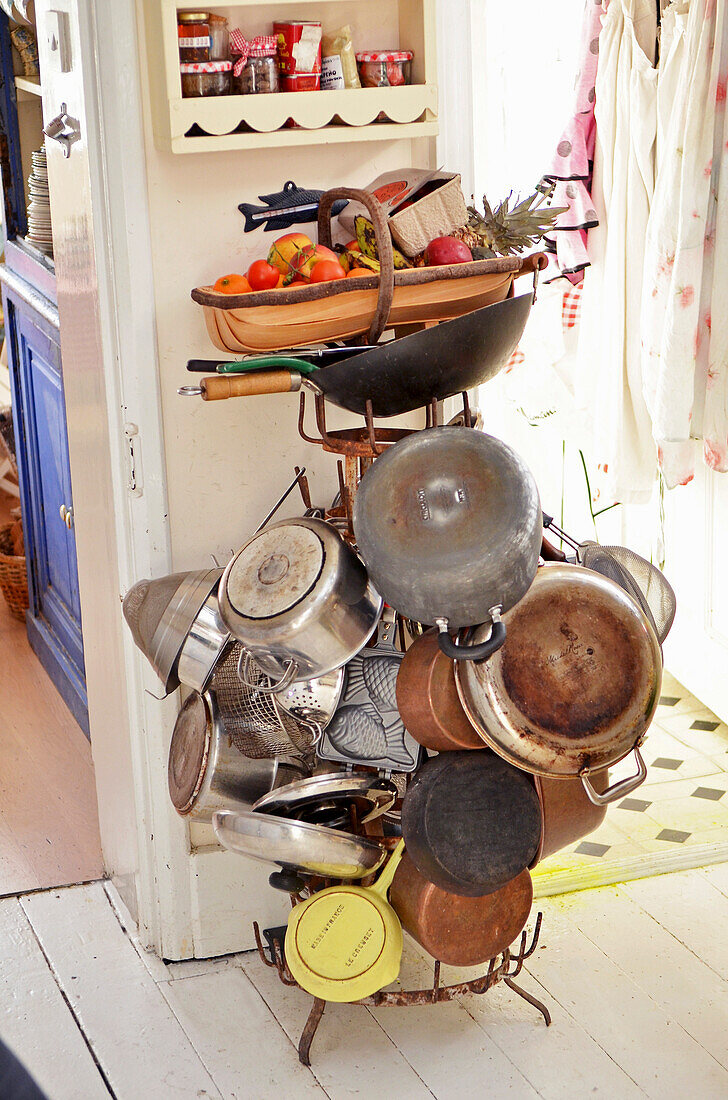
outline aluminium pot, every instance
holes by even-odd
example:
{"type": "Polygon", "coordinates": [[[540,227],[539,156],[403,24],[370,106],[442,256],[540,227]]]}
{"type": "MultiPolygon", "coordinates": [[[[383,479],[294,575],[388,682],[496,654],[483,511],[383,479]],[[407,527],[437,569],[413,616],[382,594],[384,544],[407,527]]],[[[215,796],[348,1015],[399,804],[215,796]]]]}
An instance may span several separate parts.
{"type": "Polygon", "coordinates": [[[218,598],[222,620],[266,674],[279,679],[267,691],[280,691],[293,681],[321,677],[341,667],[365,645],[377,626],[383,603],[370,581],[364,564],[331,525],[317,518],[301,517],[275,523],[252,537],[228,564],[220,582],[218,598]]]}
{"type": "Polygon", "coordinates": [[[525,595],[537,571],[542,535],[542,516],[538,491],[533,476],[519,456],[502,441],[474,429],[444,426],[420,431],[392,445],[366,472],[356,495],[353,522],[357,544],[372,581],[387,603],[408,619],[439,627],[439,645],[446,655],[461,660],[484,660],[504,643],[505,628],[500,618],[525,595]],[[477,645],[456,645],[448,632],[488,621],[493,630],[477,645]]]}
{"type": "Polygon", "coordinates": [[[306,776],[307,772],[298,761],[283,758],[255,759],[246,757],[238,750],[228,734],[218,708],[214,691],[201,695],[195,691],[187,697],[180,710],[173,731],[168,758],[168,788],[173,805],[179,814],[210,823],[216,810],[249,810],[254,803],[270,791],[306,776]]]}
{"type": "MultiPolygon", "coordinates": [[[[456,681],[463,707],[485,743],[502,757],[525,771],[549,778],[580,777],[589,798],[597,805],[607,804],[637,788],[647,775],[639,750],[658,703],[662,673],[662,659],[658,640],[642,609],[619,585],[595,572],[569,563],[543,565],[526,596],[505,616],[509,640],[488,663],[457,662],[456,681]],[[590,781],[590,774],[613,765],[634,751],[637,773],[599,792],[590,781]]],[[[476,643],[484,638],[486,627],[473,632],[476,643]]]]}

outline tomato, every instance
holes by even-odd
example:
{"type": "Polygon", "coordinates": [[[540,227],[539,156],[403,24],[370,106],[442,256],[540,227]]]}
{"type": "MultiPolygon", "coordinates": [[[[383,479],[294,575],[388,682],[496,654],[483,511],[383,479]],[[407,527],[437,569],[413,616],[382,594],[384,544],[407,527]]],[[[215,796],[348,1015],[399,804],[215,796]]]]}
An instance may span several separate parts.
{"type": "Polygon", "coordinates": [[[338,260],[321,259],[313,267],[310,278],[311,283],[317,283],[337,280],[345,277],[345,274],[338,260]]]}
{"type": "Polygon", "coordinates": [[[234,294],[250,293],[251,287],[246,277],[242,275],[233,273],[222,277],[217,280],[213,286],[213,290],[220,293],[234,294]]]}
{"type": "Polygon", "coordinates": [[[254,291],[259,291],[271,289],[277,287],[280,274],[279,270],[264,260],[258,260],[252,263],[247,273],[247,278],[251,288],[254,291]]]}

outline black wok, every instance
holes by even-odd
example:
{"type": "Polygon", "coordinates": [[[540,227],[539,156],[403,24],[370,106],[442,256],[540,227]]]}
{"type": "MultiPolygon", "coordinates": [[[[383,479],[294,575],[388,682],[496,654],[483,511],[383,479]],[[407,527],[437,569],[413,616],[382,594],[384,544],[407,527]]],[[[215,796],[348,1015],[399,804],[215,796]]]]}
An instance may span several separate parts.
{"type": "Polygon", "coordinates": [[[309,369],[306,373],[292,369],[220,375],[201,379],[198,387],[182,387],[178,392],[187,395],[201,395],[206,401],[238,396],[296,391],[303,385],[340,407],[365,416],[368,400],[375,418],[401,415],[484,383],[496,375],[507,362],[520,340],[533,300],[533,292],[528,292],[429,328],[322,368],[309,369]]]}

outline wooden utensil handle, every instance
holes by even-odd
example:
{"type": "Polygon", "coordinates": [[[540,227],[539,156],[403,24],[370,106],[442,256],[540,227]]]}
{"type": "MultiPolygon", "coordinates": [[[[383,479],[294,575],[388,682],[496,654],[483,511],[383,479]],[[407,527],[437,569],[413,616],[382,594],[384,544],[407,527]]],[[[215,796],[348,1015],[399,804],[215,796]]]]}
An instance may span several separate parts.
{"type": "Polygon", "coordinates": [[[301,385],[301,375],[289,370],[265,371],[241,375],[219,375],[203,378],[200,382],[203,400],[222,400],[234,397],[248,396],[297,391],[301,385]]]}

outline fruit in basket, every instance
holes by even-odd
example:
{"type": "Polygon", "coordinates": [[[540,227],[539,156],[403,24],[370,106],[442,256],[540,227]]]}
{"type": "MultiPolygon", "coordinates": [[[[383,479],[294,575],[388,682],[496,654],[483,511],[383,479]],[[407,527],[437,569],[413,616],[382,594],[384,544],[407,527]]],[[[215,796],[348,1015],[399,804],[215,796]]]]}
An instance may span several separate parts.
{"type": "Polygon", "coordinates": [[[218,279],[213,286],[213,290],[220,293],[231,294],[241,294],[251,292],[251,287],[246,277],[239,274],[233,273],[224,276],[218,279]]]}
{"type": "Polygon", "coordinates": [[[323,259],[316,263],[313,267],[310,277],[310,282],[314,284],[337,280],[345,278],[345,274],[338,260],[339,259],[323,259]]]}
{"type": "Polygon", "coordinates": [[[311,246],[300,250],[291,258],[289,270],[305,280],[310,280],[315,267],[322,261],[335,261],[339,267],[337,254],[325,246],[317,245],[311,246]]]}
{"type": "Polygon", "coordinates": [[[352,268],[355,257],[351,254],[355,253],[359,254],[361,250],[356,240],[348,241],[345,246],[338,245],[338,259],[344,271],[348,273],[352,268]]]}
{"type": "Polygon", "coordinates": [[[352,262],[356,268],[363,268],[369,273],[379,274],[381,269],[380,263],[378,259],[374,259],[362,253],[354,253],[352,256],[352,262]]]}
{"type": "Polygon", "coordinates": [[[252,291],[260,291],[273,289],[277,287],[281,278],[281,274],[278,269],[264,260],[257,260],[252,263],[249,268],[247,274],[247,279],[252,291]]]}
{"type": "MultiPolygon", "coordinates": [[[[361,215],[357,215],[354,223],[357,241],[363,254],[373,259],[379,260],[379,255],[373,222],[361,215]]],[[[399,250],[393,247],[394,268],[398,270],[410,269],[412,265],[399,250]]]]}
{"type": "Polygon", "coordinates": [[[539,189],[523,200],[515,199],[515,205],[511,206],[512,192],[493,210],[485,196],[483,198],[484,213],[480,213],[474,206],[468,207],[468,224],[454,234],[472,249],[480,247],[488,249],[490,255],[507,255],[521,252],[532,247],[552,228],[557,217],[567,209],[542,205],[551,192],[539,189]]]}
{"type": "Polygon", "coordinates": [[[454,236],[440,236],[432,240],[427,246],[425,253],[425,261],[428,266],[437,266],[463,263],[472,261],[472,254],[468,246],[454,236]]]}
{"type": "Polygon", "coordinates": [[[290,270],[290,264],[296,254],[304,249],[313,247],[313,243],[309,237],[302,233],[289,233],[274,241],[268,254],[267,262],[278,269],[281,274],[286,275],[290,270]]]}
{"type": "Polygon", "coordinates": [[[346,278],[366,277],[379,273],[361,267],[352,268],[347,274],[346,278]]]}

